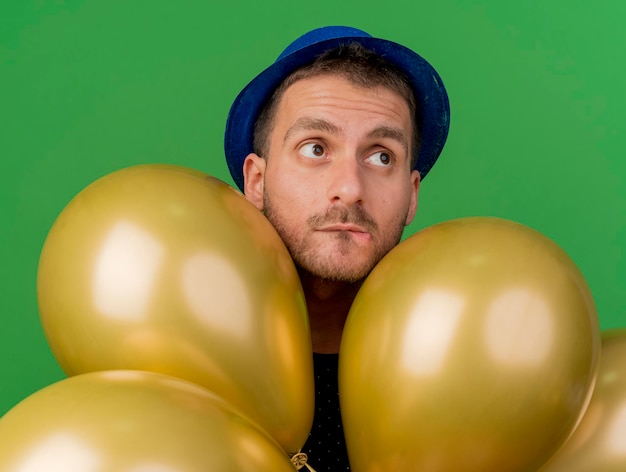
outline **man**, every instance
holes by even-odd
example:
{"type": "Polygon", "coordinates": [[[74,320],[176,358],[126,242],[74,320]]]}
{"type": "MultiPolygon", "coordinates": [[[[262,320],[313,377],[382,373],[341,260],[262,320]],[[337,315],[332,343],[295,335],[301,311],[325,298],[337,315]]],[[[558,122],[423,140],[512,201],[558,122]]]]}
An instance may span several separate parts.
{"type": "Polygon", "coordinates": [[[303,285],[309,314],[316,380],[316,409],[313,430],[303,450],[316,470],[349,470],[339,411],[337,372],[339,347],[344,324],[352,302],[365,278],[382,257],[400,241],[403,229],[415,216],[420,183],[438,157],[445,142],[449,126],[449,106],[445,89],[437,73],[423,58],[399,44],[375,38],[360,30],[344,27],[325,27],[308,32],[288,46],[275,62],[248,84],[235,100],[228,117],[225,138],[226,157],[233,179],[249,200],[263,212],[279,233],[293,257],[303,285]]]}

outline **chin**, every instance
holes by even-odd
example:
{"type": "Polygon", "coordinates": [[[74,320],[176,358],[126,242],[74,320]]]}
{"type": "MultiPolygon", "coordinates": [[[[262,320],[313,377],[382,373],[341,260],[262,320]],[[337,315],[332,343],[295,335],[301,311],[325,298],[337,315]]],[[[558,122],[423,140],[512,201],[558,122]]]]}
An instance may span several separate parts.
{"type": "Polygon", "coordinates": [[[360,283],[367,277],[375,265],[371,263],[363,264],[363,263],[355,265],[354,261],[347,261],[344,263],[336,263],[339,261],[320,261],[319,259],[315,261],[303,261],[303,263],[298,265],[301,270],[314,277],[335,282],[350,283],[360,283]]]}

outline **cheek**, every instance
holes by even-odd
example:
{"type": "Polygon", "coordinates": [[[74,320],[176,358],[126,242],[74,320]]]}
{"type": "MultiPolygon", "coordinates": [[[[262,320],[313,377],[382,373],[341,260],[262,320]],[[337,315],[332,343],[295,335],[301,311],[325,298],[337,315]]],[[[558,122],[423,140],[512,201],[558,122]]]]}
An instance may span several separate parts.
{"type": "Polygon", "coordinates": [[[296,208],[296,212],[305,213],[313,205],[318,197],[314,192],[315,186],[311,185],[311,179],[298,179],[287,172],[276,172],[267,177],[265,183],[265,190],[268,195],[273,201],[275,206],[289,208],[296,208]]]}
{"type": "Polygon", "coordinates": [[[399,226],[404,226],[411,204],[412,193],[409,189],[398,191],[397,187],[394,191],[390,191],[384,194],[382,198],[383,193],[381,192],[381,197],[375,203],[377,213],[384,222],[384,224],[393,227],[399,226]]]}
{"type": "Polygon", "coordinates": [[[265,207],[270,210],[273,222],[275,226],[280,226],[282,230],[291,233],[298,232],[303,228],[306,223],[307,218],[312,212],[312,208],[314,201],[314,196],[310,194],[308,187],[302,185],[298,185],[291,179],[283,177],[266,179],[265,186],[265,207]]]}

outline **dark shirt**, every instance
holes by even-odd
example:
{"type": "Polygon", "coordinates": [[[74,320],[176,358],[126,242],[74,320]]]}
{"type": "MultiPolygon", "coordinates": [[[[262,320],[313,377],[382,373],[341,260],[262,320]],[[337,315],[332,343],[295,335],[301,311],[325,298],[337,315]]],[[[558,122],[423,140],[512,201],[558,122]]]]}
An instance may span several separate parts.
{"type": "Polygon", "coordinates": [[[318,472],[328,471],[341,472],[350,471],[340,411],[338,388],[338,354],[322,354],[314,353],[315,397],[315,409],[313,426],[308,439],[302,450],[308,455],[308,464],[318,472]]]}

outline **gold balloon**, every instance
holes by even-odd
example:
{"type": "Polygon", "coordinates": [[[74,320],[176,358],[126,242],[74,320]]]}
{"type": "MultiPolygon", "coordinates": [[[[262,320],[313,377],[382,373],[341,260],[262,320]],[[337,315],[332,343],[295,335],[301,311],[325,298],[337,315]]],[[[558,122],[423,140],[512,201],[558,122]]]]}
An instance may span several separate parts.
{"type": "Polygon", "coordinates": [[[580,423],[571,437],[540,472],[621,472],[626,471],[626,329],[606,331],[602,333],[602,344],[598,375],[591,401],[580,423]]]}
{"type": "Polygon", "coordinates": [[[76,472],[186,472],[212,471],[235,472],[244,471],[293,472],[293,465],[278,444],[260,429],[240,416],[225,402],[200,386],[167,375],[137,371],[109,371],[84,374],[66,379],[49,386],[26,398],[0,419],[0,469],[4,472],[28,472],[51,471],[76,472]]]}
{"type": "Polygon", "coordinates": [[[264,216],[238,192],[220,180],[181,166],[143,165],[117,171],[94,182],[75,197],[62,212],[51,229],[43,247],[38,274],[38,297],[42,324],[52,350],[62,368],[69,375],[105,370],[132,369],[158,372],[179,377],[209,388],[265,428],[288,452],[295,452],[304,444],[312,423],[314,397],[311,344],[305,300],[295,267],[278,234],[264,216]]]}
{"type": "Polygon", "coordinates": [[[388,254],[372,272],[360,290],[349,313],[340,348],[339,392],[349,457],[353,472],[533,471],[543,464],[568,437],[588,402],[596,371],[599,346],[598,320],[591,293],[580,272],[568,256],[549,239],[523,225],[496,218],[465,218],[432,226],[408,238],[388,254]]]}

